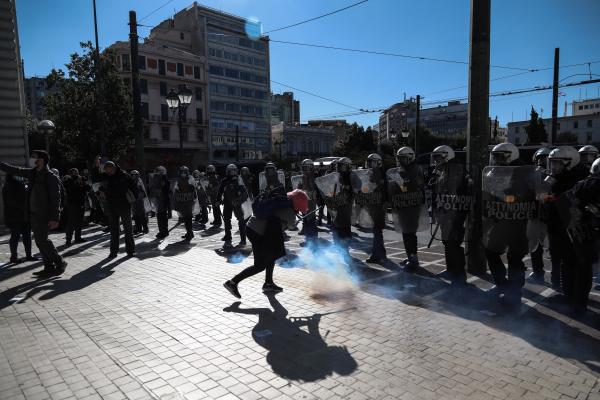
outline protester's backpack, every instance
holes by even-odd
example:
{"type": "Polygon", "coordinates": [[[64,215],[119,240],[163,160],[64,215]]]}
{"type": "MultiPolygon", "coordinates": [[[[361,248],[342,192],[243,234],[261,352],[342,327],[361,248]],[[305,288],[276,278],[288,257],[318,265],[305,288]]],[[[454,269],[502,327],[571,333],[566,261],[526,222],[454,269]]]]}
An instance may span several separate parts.
{"type": "Polygon", "coordinates": [[[255,198],[252,204],[252,210],[254,215],[258,218],[264,219],[268,218],[272,216],[279,210],[291,207],[290,201],[285,194],[274,194],[271,192],[266,192],[261,194],[255,198]]]}

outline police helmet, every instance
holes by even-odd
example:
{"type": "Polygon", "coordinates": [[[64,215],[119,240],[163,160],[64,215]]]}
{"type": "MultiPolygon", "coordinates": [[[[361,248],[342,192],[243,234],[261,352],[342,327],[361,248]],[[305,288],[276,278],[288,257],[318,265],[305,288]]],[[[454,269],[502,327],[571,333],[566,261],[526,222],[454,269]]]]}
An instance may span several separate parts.
{"type": "Polygon", "coordinates": [[[160,175],[166,175],[167,173],[167,171],[165,167],[163,166],[159,166],[155,168],[155,172],[159,174],[160,175]]]}
{"type": "Polygon", "coordinates": [[[228,164],[226,168],[226,176],[231,176],[229,177],[237,176],[238,174],[238,169],[236,165],[234,164],[228,164]]]}
{"type": "Polygon", "coordinates": [[[591,145],[585,145],[579,149],[580,158],[580,162],[583,164],[590,165],[594,162],[594,160],[598,158],[599,151],[598,150],[595,146],[591,145]]]}
{"type": "Polygon", "coordinates": [[[445,145],[442,145],[435,148],[431,154],[431,157],[435,165],[442,164],[451,160],[455,158],[455,153],[453,149],[449,146],[445,145]]]}
{"type": "Polygon", "coordinates": [[[272,162],[268,162],[265,166],[265,171],[269,169],[277,170],[275,169],[277,169],[276,165],[272,162]]]}
{"type": "Polygon", "coordinates": [[[132,177],[136,177],[136,178],[140,176],[140,174],[138,170],[132,170],[130,173],[130,174],[132,177]]]}
{"type": "Polygon", "coordinates": [[[183,166],[179,167],[179,175],[182,176],[187,177],[189,174],[189,168],[186,166],[183,166]]]}
{"type": "Polygon", "coordinates": [[[501,143],[494,146],[491,152],[490,157],[490,165],[508,165],[519,158],[519,151],[517,147],[513,144],[509,142],[504,142],[506,143],[501,143]]]}
{"type": "Polygon", "coordinates": [[[597,158],[592,164],[590,168],[590,174],[596,176],[600,175],[600,158],[597,158]]]}
{"type": "Polygon", "coordinates": [[[366,164],[367,168],[377,168],[382,166],[383,165],[383,161],[381,156],[380,155],[376,153],[372,153],[367,157],[366,164]]]}
{"type": "Polygon", "coordinates": [[[415,153],[413,149],[409,147],[402,147],[397,151],[396,156],[396,160],[398,165],[407,165],[411,163],[415,160],[415,153]]]}
{"type": "Polygon", "coordinates": [[[248,167],[242,167],[241,170],[241,175],[245,176],[250,175],[250,171],[248,167]]]}
{"type": "Polygon", "coordinates": [[[216,170],[215,166],[211,164],[206,167],[206,172],[210,174],[211,173],[215,173],[216,171],[216,170]]]}
{"type": "Polygon", "coordinates": [[[196,169],[196,171],[195,169],[192,173],[192,176],[195,178],[199,178],[200,176],[200,171],[196,169]]]}
{"type": "Polygon", "coordinates": [[[538,163],[540,159],[547,159],[551,151],[551,149],[547,147],[542,147],[539,149],[534,153],[532,161],[535,163],[538,163]]]}
{"type": "Polygon", "coordinates": [[[341,157],[336,160],[336,171],[339,172],[347,172],[351,171],[352,167],[352,162],[350,158],[346,157],[341,157]]]}
{"type": "Polygon", "coordinates": [[[301,170],[304,172],[308,172],[313,171],[314,165],[313,160],[309,159],[304,159],[301,164],[301,170]]]}
{"type": "Polygon", "coordinates": [[[552,150],[548,157],[548,165],[551,173],[560,173],[563,169],[570,170],[580,163],[580,156],[576,149],[571,146],[561,146],[553,150],[552,150]]]}

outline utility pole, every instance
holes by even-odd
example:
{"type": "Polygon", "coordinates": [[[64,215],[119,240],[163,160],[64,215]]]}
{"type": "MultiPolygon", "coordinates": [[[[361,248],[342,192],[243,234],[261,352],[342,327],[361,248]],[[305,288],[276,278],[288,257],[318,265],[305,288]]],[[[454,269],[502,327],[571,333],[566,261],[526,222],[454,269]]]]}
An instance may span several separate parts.
{"type": "Polygon", "coordinates": [[[489,133],[489,83],[491,0],[471,0],[469,83],[468,123],[467,136],[467,170],[473,180],[474,196],[474,207],[468,219],[467,234],[467,268],[469,272],[476,274],[484,273],[486,269],[484,251],[481,243],[482,231],[482,207],[481,174],[483,167],[487,165],[488,157],[489,133]]]}
{"type": "Polygon", "coordinates": [[[554,72],[553,81],[552,104],[552,114],[551,137],[551,144],[556,143],[557,135],[557,118],[559,79],[559,48],[555,48],[554,59],[554,72]]]}
{"type": "Polygon", "coordinates": [[[415,155],[418,154],[417,151],[417,138],[419,133],[420,115],[420,99],[421,99],[420,95],[417,95],[416,102],[416,123],[415,130],[414,149],[415,155]]]}
{"type": "Polygon", "coordinates": [[[101,83],[101,73],[99,46],[98,31],[96,5],[96,0],[93,0],[93,14],[94,22],[95,44],[94,58],[95,74],[95,86],[97,103],[99,106],[97,111],[97,116],[98,120],[96,125],[99,133],[100,151],[101,155],[106,156],[106,142],[104,128],[104,112],[101,83]]]}
{"type": "Polygon", "coordinates": [[[133,115],[134,121],[135,143],[136,165],[141,174],[145,174],[144,145],[144,140],[142,128],[141,111],[141,97],[139,83],[138,39],[137,28],[136,11],[129,11],[130,39],[131,67],[131,77],[133,97],[133,115]]]}

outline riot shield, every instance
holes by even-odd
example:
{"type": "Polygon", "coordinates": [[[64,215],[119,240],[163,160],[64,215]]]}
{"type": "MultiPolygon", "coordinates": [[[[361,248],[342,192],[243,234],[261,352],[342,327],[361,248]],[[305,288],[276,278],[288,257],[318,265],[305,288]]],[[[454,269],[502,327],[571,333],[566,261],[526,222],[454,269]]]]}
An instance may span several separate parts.
{"type": "Polygon", "coordinates": [[[431,206],[433,218],[433,222],[439,226],[442,240],[453,240],[462,241],[464,237],[464,223],[468,214],[473,209],[474,199],[467,186],[466,181],[466,169],[464,165],[460,163],[446,163],[434,169],[430,183],[433,183],[433,187],[431,199],[431,206]]]}
{"type": "Polygon", "coordinates": [[[508,249],[516,255],[523,255],[536,249],[545,233],[539,220],[540,203],[544,194],[543,175],[533,166],[490,166],[483,169],[482,176],[483,235],[482,241],[485,248],[498,253],[504,253],[508,249]]]}
{"type": "Polygon", "coordinates": [[[292,187],[292,190],[299,189],[297,188],[302,188],[303,175],[301,174],[297,174],[299,175],[292,175],[290,178],[291,183],[292,187]]]}
{"type": "Polygon", "coordinates": [[[239,175],[236,180],[227,185],[224,190],[227,198],[231,200],[233,206],[236,207],[241,206],[249,198],[248,193],[242,178],[239,175]]]}
{"type": "MultiPolygon", "coordinates": [[[[362,228],[373,228],[378,220],[382,219],[384,197],[383,199],[383,187],[381,187],[381,182],[377,182],[373,169],[362,169],[360,170],[353,170],[350,175],[352,188],[354,193],[355,203],[358,208],[356,211],[356,221],[362,228]]],[[[383,224],[386,222],[383,219],[383,224]]]]}
{"type": "Polygon", "coordinates": [[[388,196],[392,210],[393,223],[396,231],[402,233],[410,233],[417,232],[422,220],[426,220],[426,215],[423,211],[423,204],[425,203],[424,188],[424,180],[421,168],[417,164],[409,166],[409,168],[399,167],[389,169],[386,174],[387,178],[387,184],[388,196]]]}
{"type": "MultiPolygon", "coordinates": [[[[259,191],[262,192],[267,188],[267,182],[264,170],[259,173],[259,191]]],[[[283,170],[279,170],[277,171],[278,177],[278,181],[279,181],[281,185],[285,187],[285,175],[283,170]]]]}

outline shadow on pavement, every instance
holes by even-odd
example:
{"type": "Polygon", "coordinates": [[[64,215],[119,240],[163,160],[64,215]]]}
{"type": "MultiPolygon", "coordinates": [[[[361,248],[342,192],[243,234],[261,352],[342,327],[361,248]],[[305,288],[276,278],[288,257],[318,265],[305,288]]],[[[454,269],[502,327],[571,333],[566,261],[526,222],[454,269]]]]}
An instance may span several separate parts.
{"type": "Polygon", "coordinates": [[[25,300],[32,296],[30,296],[31,291],[36,289],[38,286],[47,284],[59,278],[58,276],[51,276],[53,277],[41,278],[27,282],[17,286],[11,288],[1,293],[0,294],[0,310],[5,308],[16,303],[20,303],[25,302],[25,300]],[[22,296],[20,295],[26,293],[22,296]]]}
{"type": "Polygon", "coordinates": [[[257,308],[243,309],[239,308],[240,302],[236,302],[223,310],[241,314],[258,315],[259,320],[252,331],[252,335],[257,344],[268,350],[267,361],[271,366],[273,372],[284,379],[309,382],[320,380],[332,375],[334,372],[340,375],[348,375],[356,370],[357,364],[345,346],[329,346],[319,331],[319,324],[322,314],[315,314],[309,317],[288,317],[288,312],[277,300],[274,294],[268,294],[268,298],[273,310],[266,308],[257,308]],[[306,327],[308,332],[304,331],[301,327],[306,327]]]}

